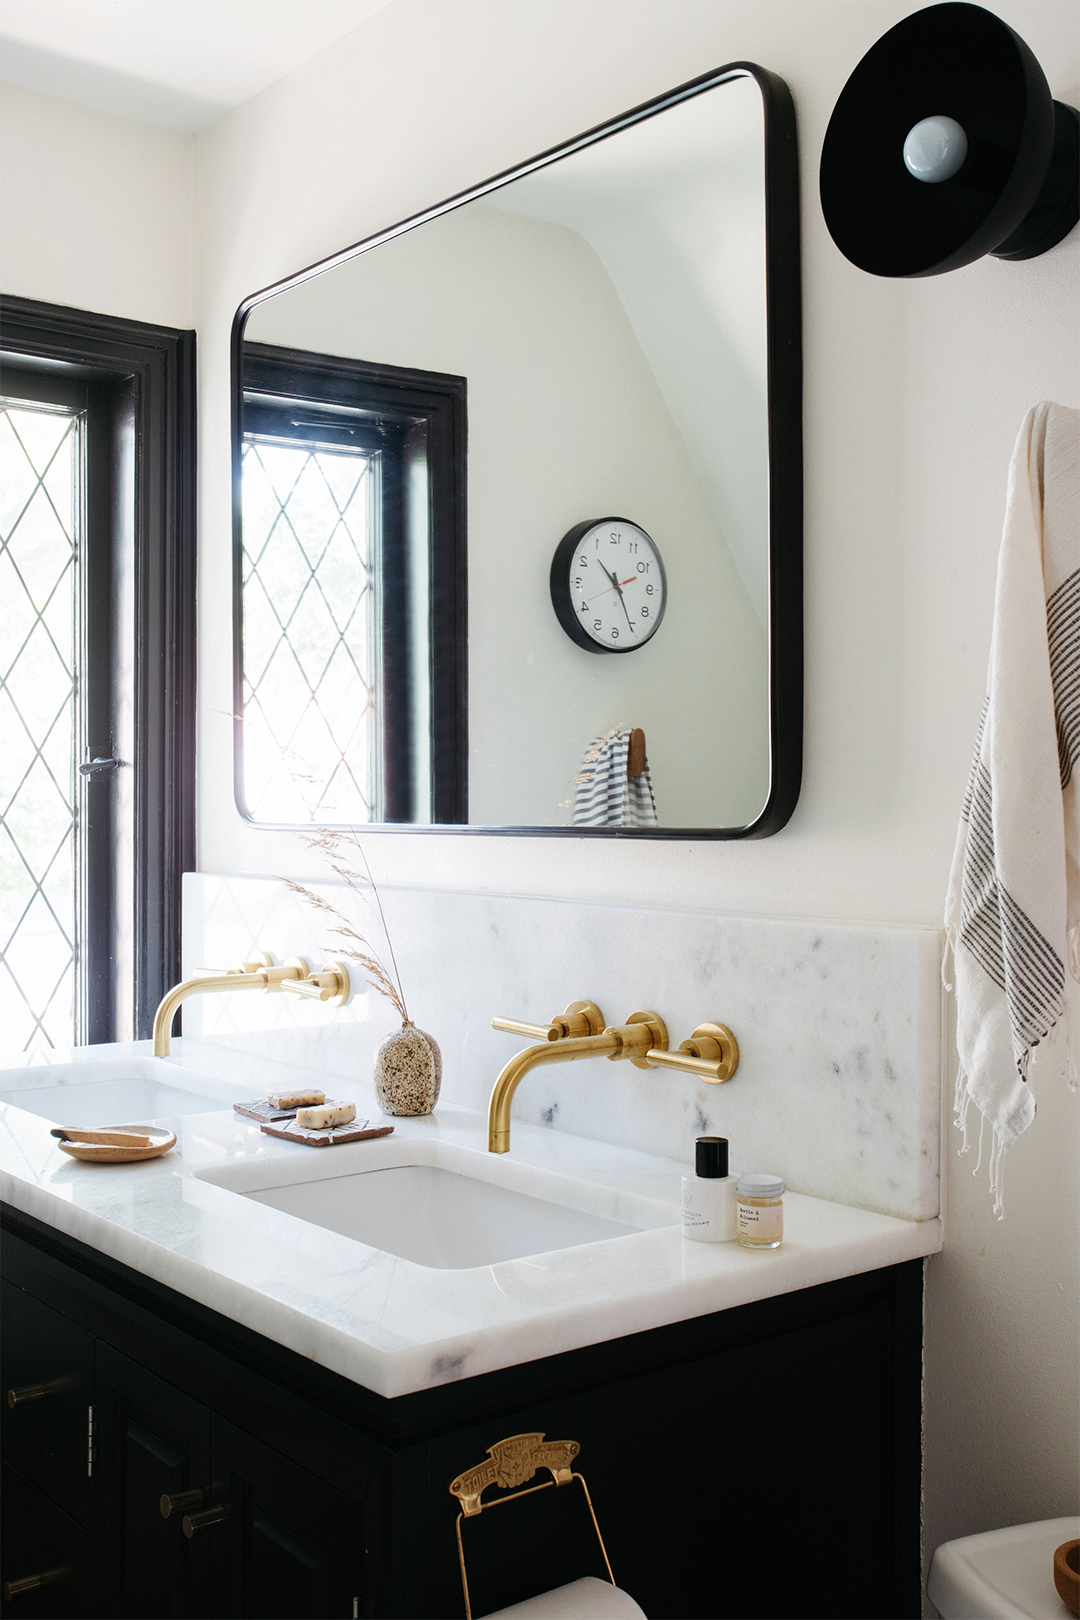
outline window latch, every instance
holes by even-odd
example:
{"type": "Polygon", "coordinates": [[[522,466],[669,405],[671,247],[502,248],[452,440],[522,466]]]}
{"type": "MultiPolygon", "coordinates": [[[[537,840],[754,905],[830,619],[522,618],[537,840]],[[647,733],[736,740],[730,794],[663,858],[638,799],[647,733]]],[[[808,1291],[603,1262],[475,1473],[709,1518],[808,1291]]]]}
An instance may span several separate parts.
{"type": "Polygon", "coordinates": [[[79,769],[80,775],[89,777],[111,771],[127,763],[119,759],[113,758],[106,759],[96,758],[89,762],[80,764],[79,769]]]}

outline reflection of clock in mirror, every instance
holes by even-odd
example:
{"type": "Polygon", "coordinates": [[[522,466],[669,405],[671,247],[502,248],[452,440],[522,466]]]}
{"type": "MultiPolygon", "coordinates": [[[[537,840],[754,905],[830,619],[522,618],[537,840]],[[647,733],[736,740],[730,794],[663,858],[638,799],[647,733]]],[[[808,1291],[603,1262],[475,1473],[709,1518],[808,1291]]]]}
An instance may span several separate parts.
{"type": "Polygon", "coordinates": [[[623,653],[637,650],[650,640],[660,625],[666,602],[666,578],[660,553],[652,539],[639,525],[616,516],[580,522],[562,538],[553,556],[550,578],[551,600],[562,628],[577,645],[593,653],[623,653]]]}

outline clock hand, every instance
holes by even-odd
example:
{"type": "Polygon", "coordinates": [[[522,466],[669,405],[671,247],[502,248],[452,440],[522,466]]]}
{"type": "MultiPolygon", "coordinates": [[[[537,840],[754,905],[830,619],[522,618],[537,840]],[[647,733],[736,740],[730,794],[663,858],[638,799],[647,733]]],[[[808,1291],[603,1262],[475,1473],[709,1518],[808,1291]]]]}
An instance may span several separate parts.
{"type": "MultiPolygon", "coordinates": [[[[620,583],[617,578],[613,569],[609,574],[612,581],[612,588],[616,590],[619,596],[621,605],[623,606],[624,614],[627,619],[628,628],[633,632],[633,625],[626,607],[624,596],[620,583]]],[[[622,583],[628,583],[628,581],[622,583]]]]}
{"type": "Polygon", "coordinates": [[[620,586],[634,582],[637,576],[631,576],[627,579],[620,582],[616,582],[596,593],[591,597],[585,600],[590,604],[601,594],[605,594],[612,589],[620,589],[620,586]]]}

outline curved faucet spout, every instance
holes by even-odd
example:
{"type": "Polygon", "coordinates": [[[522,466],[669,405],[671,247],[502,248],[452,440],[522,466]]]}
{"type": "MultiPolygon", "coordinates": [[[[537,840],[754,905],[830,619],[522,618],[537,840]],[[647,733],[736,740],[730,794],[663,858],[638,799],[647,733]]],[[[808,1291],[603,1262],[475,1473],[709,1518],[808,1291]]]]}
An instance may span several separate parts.
{"type": "Polygon", "coordinates": [[[489,1103],[488,1126],[488,1151],[505,1154],[510,1149],[510,1124],[511,1104],[519,1083],[532,1068],[545,1064],[568,1062],[593,1056],[617,1053],[623,1045],[623,1038],[617,1030],[611,1029],[595,1035],[568,1038],[531,1046],[517,1053],[506,1065],[495,1082],[489,1103]]]}
{"type": "Polygon", "coordinates": [[[250,988],[267,989],[267,973],[263,970],[256,972],[235,972],[203,976],[182,982],[168,991],[159,1004],[153,1022],[153,1052],[155,1057],[169,1057],[172,1025],[177,1011],[183,1002],[194,994],[250,988]]]}

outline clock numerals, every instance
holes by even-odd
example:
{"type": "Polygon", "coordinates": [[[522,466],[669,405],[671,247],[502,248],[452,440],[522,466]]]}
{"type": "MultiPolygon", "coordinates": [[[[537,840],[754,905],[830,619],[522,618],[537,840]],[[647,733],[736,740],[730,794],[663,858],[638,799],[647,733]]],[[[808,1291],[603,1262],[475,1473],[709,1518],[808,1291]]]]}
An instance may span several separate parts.
{"type": "Polygon", "coordinates": [[[610,519],[579,525],[564,537],[552,563],[551,586],[553,603],[563,628],[578,645],[594,652],[627,653],[643,647],[653,637],[663,617],[666,585],[662,560],[648,533],[628,521],[610,519]]]}

